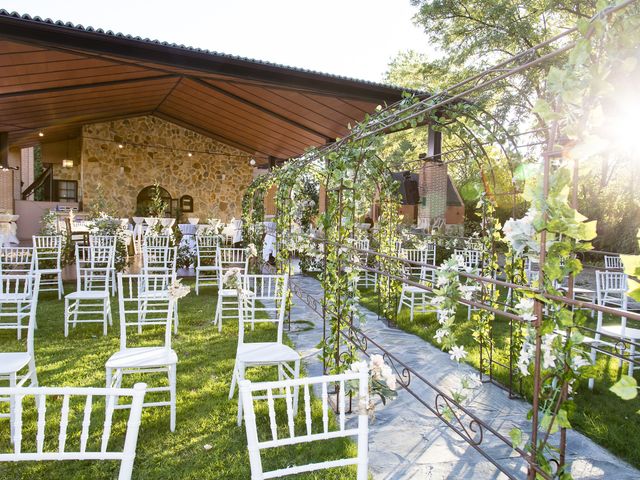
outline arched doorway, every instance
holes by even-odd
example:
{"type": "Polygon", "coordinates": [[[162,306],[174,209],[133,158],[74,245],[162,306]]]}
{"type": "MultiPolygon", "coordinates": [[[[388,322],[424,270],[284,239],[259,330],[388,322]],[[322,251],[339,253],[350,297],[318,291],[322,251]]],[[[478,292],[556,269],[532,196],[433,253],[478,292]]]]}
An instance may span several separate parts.
{"type": "MultiPolygon", "coordinates": [[[[136,203],[136,214],[142,216],[149,215],[149,211],[152,204],[152,200],[155,193],[155,185],[151,185],[144,188],[138,193],[136,203]]],[[[168,191],[162,187],[158,186],[162,200],[166,203],[167,207],[165,211],[165,215],[171,215],[172,198],[168,191]]]]}

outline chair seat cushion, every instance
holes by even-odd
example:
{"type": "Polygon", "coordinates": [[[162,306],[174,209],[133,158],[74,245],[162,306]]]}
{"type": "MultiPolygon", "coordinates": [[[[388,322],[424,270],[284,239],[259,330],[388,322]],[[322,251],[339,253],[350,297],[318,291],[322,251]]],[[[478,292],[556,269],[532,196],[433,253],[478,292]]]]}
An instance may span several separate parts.
{"type": "Polygon", "coordinates": [[[31,355],[25,352],[2,352],[0,355],[0,375],[8,374],[19,371],[27,365],[31,359],[31,355]]]}
{"type": "Polygon", "coordinates": [[[175,365],[178,360],[177,355],[174,350],[161,347],[139,347],[135,348],[128,348],[120,351],[112,355],[107,361],[105,366],[108,368],[122,368],[145,367],[150,367],[171,365],[175,365]]]}
{"type": "Polygon", "coordinates": [[[246,363],[258,363],[262,364],[295,361],[300,359],[300,355],[292,348],[283,344],[275,342],[267,342],[263,343],[250,343],[239,345],[237,352],[237,360],[246,363]]]}
{"type": "Polygon", "coordinates": [[[109,292],[105,290],[97,290],[95,291],[78,291],[67,294],[64,298],[68,298],[72,300],[77,300],[75,299],[83,300],[104,299],[109,297],[109,292]]]}

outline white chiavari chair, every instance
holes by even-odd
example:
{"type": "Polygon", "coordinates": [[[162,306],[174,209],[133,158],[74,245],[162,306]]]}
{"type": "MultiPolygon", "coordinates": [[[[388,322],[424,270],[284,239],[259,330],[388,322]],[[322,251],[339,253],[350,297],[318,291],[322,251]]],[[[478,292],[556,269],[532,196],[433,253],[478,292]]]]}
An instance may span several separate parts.
{"type": "MultiPolygon", "coordinates": [[[[409,279],[426,286],[433,286],[435,279],[435,258],[436,250],[434,244],[429,244],[425,249],[402,249],[399,256],[413,263],[406,263],[404,266],[405,276],[409,279]],[[434,267],[426,266],[430,265],[434,267]]],[[[398,305],[398,315],[401,311],[403,306],[410,308],[410,320],[413,321],[415,312],[425,312],[429,310],[431,293],[420,287],[403,283],[400,297],[398,305]]]]}
{"type": "Polygon", "coordinates": [[[617,255],[605,255],[604,258],[605,265],[605,269],[610,270],[621,270],[623,269],[623,265],[621,259],[621,257],[617,255]]]}
{"type": "MultiPolygon", "coordinates": [[[[268,366],[277,366],[279,380],[286,378],[299,378],[300,356],[297,351],[283,343],[283,332],[288,284],[286,275],[247,275],[243,283],[243,291],[240,295],[239,304],[239,324],[238,343],[229,399],[233,398],[236,383],[244,380],[246,368],[268,366]],[[254,325],[256,323],[267,323],[276,326],[275,341],[267,342],[251,342],[246,336],[246,328],[248,324],[254,325]],[[262,307],[257,306],[262,303],[262,307]]],[[[242,405],[240,397],[238,403],[238,426],[242,420],[242,405]]],[[[297,407],[297,394],[293,399],[295,410],[297,407]]]]}
{"type": "MultiPolygon", "coordinates": [[[[13,329],[17,330],[17,339],[20,340],[22,335],[22,329],[27,328],[22,325],[22,321],[29,318],[34,291],[37,292],[32,282],[37,278],[34,273],[17,273],[0,271],[0,321],[2,329],[13,329]]],[[[33,328],[37,328],[36,324],[33,328]]]]}
{"type": "MultiPolygon", "coordinates": [[[[593,339],[587,339],[585,343],[591,343],[591,362],[595,363],[597,351],[595,347],[609,346],[622,354],[628,354],[632,361],[636,355],[635,343],[640,342],[640,329],[627,327],[627,317],[621,316],[619,325],[603,325],[603,313],[599,311],[597,317],[596,332],[593,339]],[[631,342],[627,348],[624,344],[625,339],[631,342]],[[603,335],[611,340],[605,341],[601,339],[603,335]]],[[[614,271],[596,271],[596,303],[603,306],[609,306],[620,309],[622,314],[628,307],[628,298],[626,294],[628,289],[626,273],[614,271]]],[[[633,375],[634,363],[629,361],[629,375],[633,375]]],[[[589,388],[593,388],[593,379],[589,379],[589,388]]],[[[619,363],[622,367],[622,359],[620,358],[619,363]]]]}
{"type": "Polygon", "coordinates": [[[103,235],[89,235],[89,245],[95,247],[106,247],[110,248],[112,258],[110,264],[112,265],[109,267],[110,273],[110,288],[112,295],[115,294],[116,284],[116,279],[115,260],[117,244],[118,240],[117,236],[109,235],[111,236],[103,235]]]}
{"type": "Polygon", "coordinates": [[[65,295],[65,319],[64,324],[65,338],[69,332],[69,324],[75,328],[78,323],[103,323],[103,335],[107,335],[107,326],[113,324],[109,294],[113,258],[111,247],[83,246],[75,244],[76,268],[76,291],[65,295]]]}
{"type": "Polygon", "coordinates": [[[14,406],[11,423],[16,425],[12,437],[13,449],[9,452],[0,450],[0,462],[45,461],[90,460],[107,460],[120,462],[118,480],[129,480],[132,475],[146,384],[138,383],[131,389],[56,387],[21,387],[0,388],[0,396],[10,398],[14,406]],[[131,397],[131,404],[123,446],[119,449],[109,449],[113,420],[114,403],[117,397],[131,397]],[[24,397],[34,397],[38,413],[34,416],[35,428],[30,424],[30,419],[24,415],[25,410],[24,397]],[[70,405],[83,405],[82,422],[73,422],[70,405]],[[51,443],[50,449],[45,441],[47,432],[51,433],[55,423],[58,427],[57,442],[51,443]],[[102,423],[102,433],[99,441],[91,439],[92,418],[94,422],[94,432],[99,431],[96,423],[102,423]],[[59,408],[60,418],[54,420],[47,425],[47,414],[59,408]],[[35,442],[24,442],[24,431],[35,431],[35,442]],[[104,422],[96,422],[96,413],[104,411],[104,422]],[[78,425],[79,432],[75,433],[72,428],[78,425]],[[75,435],[79,435],[79,442],[73,441],[75,435]]]}
{"type": "Polygon", "coordinates": [[[29,274],[33,272],[34,268],[34,252],[32,247],[0,247],[0,272],[15,274],[29,274]]]}
{"type": "Polygon", "coordinates": [[[261,480],[269,478],[278,478],[301,473],[352,465],[357,465],[357,480],[364,480],[368,479],[368,417],[365,407],[358,411],[357,425],[349,426],[346,420],[346,383],[357,384],[357,399],[354,404],[368,405],[368,372],[350,373],[344,374],[255,383],[245,380],[240,383],[240,390],[245,413],[245,425],[252,480],[261,480]],[[262,451],[274,448],[284,448],[288,446],[354,436],[357,440],[357,456],[302,465],[290,465],[276,470],[264,471],[261,458],[262,451]],[[335,384],[339,385],[337,402],[338,406],[337,425],[330,425],[328,412],[331,407],[329,403],[329,392],[335,384]],[[300,388],[303,392],[304,406],[304,427],[296,429],[295,420],[296,412],[292,405],[300,388]],[[314,424],[313,418],[311,392],[315,389],[321,391],[322,425],[314,424]],[[277,421],[284,416],[278,414],[276,410],[275,392],[285,391],[286,424],[279,427],[277,421]],[[266,402],[266,418],[258,422],[255,414],[264,412],[264,408],[255,408],[259,401],[266,402]],[[266,431],[259,431],[260,426],[264,426],[266,431]]]}
{"type": "Polygon", "coordinates": [[[198,235],[196,238],[196,284],[195,288],[196,294],[199,294],[199,286],[216,286],[219,282],[218,274],[217,253],[219,246],[219,236],[213,235],[198,235]]]}
{"type": "Polygon", "coordinates": [[[169,248],[171,245],[171,236],[167,235],[144,235],[142,244],[143,248],[146,247],[160,247],[169,248]]]}
{"type": "Polygon", "coordinates": [[[64,294],[64,290],[62,282],[62,276],[61,261],[63,245],[63,236],[56,235],[56,236],[32,236],[34,255],[34,268],[40,275],[40,291],[58,291],[58,299],[61,299],[64,294]]]}
{"type": "MultiPolygon", "coordinates": [[[[13,316],[4,310],[0,318],[0,330],[9,330],[18,329],[18,336],[20,340],[22,330],[27,330],[26,347],[24,351],[14,352],[0,352],[0,381],[11,388],[27,386],[32,387],[38,385],[35,361],[34,336],[38,298],[39,274],[35,272],[33,276],[29,274],[20,276],[19,282],[28,284],[28,287],[21,287],[25,292],[29,292],[28,297],[22,300],[19,309],[13,312],[13,316]],[[27,322],[23,325],[22,320],[26,316],[27,322]]],[[[0,402],[9,402],[9,413],[0,413],[0,418],[10,418],[11,439],[15,438],[13,434],[15,430],[14,420],[15,406],[15,397],[0,393],[0,402]]],[[[4,288],[5,277],[0,280],[4,288]]],[[[17,281],[17,277],[8,282],[17,281]]],[[[0,297],[5,294],[0,292],[0,297]]]]}
{"type": "Polygon", "coordinates": [[[231,248],[226,247],[218,249],[217,258],[219,279],[217,301],[214,322],[218,327],[221,332],[223,319],[235,319],[238,306],[238,293],[236,288],[229,288],[229,286],[224,284],[223,278],[226,272],[234,268],[238,270],[241,277],[247,273],[248,269],[248,256],[245,248],[231,248]]]}
{"type": "MultiPolygon", "coordinates": [[[[105,365],[107,387],[121,388],[124,375],[129,374],[166,373],[168,378],[168,386],[147,387],[147,392],[169,392],[169,400],[144,403],[144,407],[170,406],[170,430],[174,432],[176,421],[176,370],[178,358],[171,345],[171,325],[174,314],[174,301],[169,295],[162,303],[156,298],[152,304],[145,303],[147,299],[144,294],[149,276],[142,274],[136,275],[118,273],[118,293],[120,324],[120,350],[109,358],[105,365]],[[162,331],[162,341],[154,341],[151,345],[134,347],[128,346],[128,328],[139,328],[142,323],[145,327],[152,326],[162,331]]],[[[128,408],[128,405],[116,404],[115,409],[128,408]]]]}

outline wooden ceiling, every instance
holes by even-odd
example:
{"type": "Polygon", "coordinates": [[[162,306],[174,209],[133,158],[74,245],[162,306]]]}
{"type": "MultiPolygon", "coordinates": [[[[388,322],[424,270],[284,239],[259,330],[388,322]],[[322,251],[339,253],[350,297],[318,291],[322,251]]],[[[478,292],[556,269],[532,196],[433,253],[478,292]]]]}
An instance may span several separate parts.
{"type": "Polygon", "coordinates": [[[390,86],[360,81],[143,39],[0,11],[0,132],[9,132],[10,145],[28,145],[40,141],[38,132],[43,131],[47,140],[57,140],[76,136],[83,124],[141,115],[154,115],[236,147],[260,158],[272,157],[282,159],[298,156],[308,147],[326,144],[347,133],[347,125],[361,120],[380,104],[395,102],[401,98],[401,90],[390,86]]]}

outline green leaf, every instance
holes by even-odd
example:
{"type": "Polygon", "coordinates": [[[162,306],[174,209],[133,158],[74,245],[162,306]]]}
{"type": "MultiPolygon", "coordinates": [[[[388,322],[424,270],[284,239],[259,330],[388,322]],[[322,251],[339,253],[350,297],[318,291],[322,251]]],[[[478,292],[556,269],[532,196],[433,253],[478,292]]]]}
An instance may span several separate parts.
{"type": "Polygon", "coordinates": [[[621,379],[612,386],[609,390],[624,400],[630,400],[636,398],[637,394],[637,381],[633,377],[626,375],[622,375],[621,379]]]}
{"type": "Polygon", "coordinates": [[[567,413],[565,409],[560,409],[556,418],[559,427],[568,428],[572,428],[570,423],[568,419],[567,413]]]}
{"type": "Polygon", "coordinates": [[[511,439],[512,443],[512,445],[514,449],[519,448],[524,444],[523,439],[523,435],[521,429],[515,427],[510,430],[509,435],[511,439]]]}

